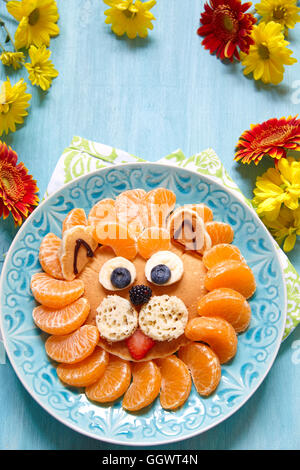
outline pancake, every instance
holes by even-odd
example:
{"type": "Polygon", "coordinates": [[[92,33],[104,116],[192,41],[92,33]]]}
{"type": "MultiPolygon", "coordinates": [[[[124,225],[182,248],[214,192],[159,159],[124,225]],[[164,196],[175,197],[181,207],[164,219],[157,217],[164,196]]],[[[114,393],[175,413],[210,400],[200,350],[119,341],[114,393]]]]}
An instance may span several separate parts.
{"type": "Polygon", "coordinates": [[[148,352],[144,358],[138,361],[133,359],[129,352],[125,341],[121,341],[116,343],[109,343],[101,338],[99,344],[99,345],[108,352],[121,358],[122,359],[131,361],[136,362],[141,362],[150,360],[155,359],[167,357],[173,354],[181,348],[191,342],[183,335],[178,338],[174,340],[170,341],[157,342],[152,349],[148,352]]]}
{"type": "MultiPolygon", "coordinates": [[[[178,246],[173,246],[169,249],[182,258],[184,266],[184,273],[181,279],[177,282],[169,286],[158,286],[148,282],[145,276],[145,268],[146,260],[139,255],[133,261],[137,274],[134,285],[144,284],[150,287],[153,295],[163,295],[176,296],[184,302],[188,310],[189,316],[189,320],[197,315],[197,306],[198,300],[204,296],[207,292],[204,286],[204,281],[206,269],[200,257],[190,252],[186,252],[178,246]]],[[[99,272],[103,264],[108,260],[116,256],[110,247],[101,246],[97,249],[94,257],[84,269],[78,277],[84,282],[85,288],[84,297],[88,298],[91,308],[90,313],[86,321],[87,324],[96,324],[95,320],[97,312],[96,310],[103,298],[109,295],[116,294],[129,300],[129,290],[132,286],[125,289],[113,292],[106,289],[99,283],[99,272]]],[[[174,353],[182,346],[190,341],[183,335],[172,341],[157,342],[142,360],[143,361],[169,356],[174,353]]],[[[109,343],[101,338],[99,345],[108,352],[126,360],[133,360],[130,354],[125,341],[121,341],[113,343],[109,343]]]]}

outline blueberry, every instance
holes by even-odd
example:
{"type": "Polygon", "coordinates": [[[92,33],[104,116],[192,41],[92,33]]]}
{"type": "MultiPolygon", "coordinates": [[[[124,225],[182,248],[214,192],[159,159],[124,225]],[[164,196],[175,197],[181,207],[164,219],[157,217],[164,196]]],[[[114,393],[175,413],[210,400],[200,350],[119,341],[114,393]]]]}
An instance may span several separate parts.
{"type": "Polygon", "coordinates": [[[163,264],[160,264],[152,268],[151,273],[151,280],[156,284],[160,284],[158,285],[164,284],[169,280],[171,276],[171,272],[168,266],[167,266],[163,264]]]}
{"type": "Polygon", "coordinates": [[[128,269],[121,267],[114,269],[111,275],[111,283],[112,283],[114,287],[121,289],[126,287],[127,286],[131,283],[131,275],[128,269]]]}

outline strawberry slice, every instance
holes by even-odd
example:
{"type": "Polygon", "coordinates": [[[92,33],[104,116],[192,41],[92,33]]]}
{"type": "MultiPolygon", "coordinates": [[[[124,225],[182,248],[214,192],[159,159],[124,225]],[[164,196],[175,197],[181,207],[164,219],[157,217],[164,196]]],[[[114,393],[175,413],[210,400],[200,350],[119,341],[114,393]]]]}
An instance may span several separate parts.
{"type": "Polygon", "coordinates": [[[154,346],[155,342],[153,339],[147,336],[139,329],[137,329],[133,334],[133,335],[126,340],[126,343],[130,353],[133,359],[138,360],[143,359],[149,350],[154,346]]]}

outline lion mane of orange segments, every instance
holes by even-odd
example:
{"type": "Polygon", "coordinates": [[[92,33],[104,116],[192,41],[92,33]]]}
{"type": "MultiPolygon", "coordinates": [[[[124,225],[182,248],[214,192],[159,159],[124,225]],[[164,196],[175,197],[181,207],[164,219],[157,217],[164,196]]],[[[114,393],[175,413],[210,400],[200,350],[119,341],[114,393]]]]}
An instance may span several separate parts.
{"type": "Polygon", "coordinates": [[[75,387],[83,387],[89,400],[100,403],[112,402],[123,396],[122,407],[129,411],[137,411],[151,404],[159,395],[161,405],[164,409],[175,410],[184,404],[190,395],[192,381],[200,396],[207,396],[214,392],[221,380],[221,365],[233,359],[237,351],[238,335],[248,328],[251,317],[251,311],[248,299],[254,294],[256,287],[255,278],[237,246],[232,245],[234,234],[230,224],[214,221],[212,211],[202,203],[186,205],[175,209],[176,195],[166,188],[157,188],[147,193],[141,189],[124,191],[115,199],[103,199],[93,206],[87,218],[84,209],[75,208],[66,217],[62,225],[62,236],[76,226],[90,227],[94,238],[98,244],[110,246],[116,255],[132,260],[139,254],[146,260],[156,252],[170,249],[172,242],[186,249],[192,249],[200,256],[207,270],[205,281],[206,294],[199,300],[197,310],[198,316],[189,320],[185,329],[185,335],[189,342],[180,348],[178,352],[167,357],[139,362],[124,360],[105,351],[98,344],[100,336],[97,326],[86,324],[90,309],[88,300],[84,296],[84,283],[81,279],[65,280],[60,262],[61,239],[52,233],[46,234],[40,246],[39,259],[43,271],[32,275],[31,290],[39,305],[33,310],[33,319],[38,328],[50,335],[45,342],[46,354],[57,363],[57,375],[64,384],[75,387]],[[188,219],[186,233],[181,222],[188,219]]]}

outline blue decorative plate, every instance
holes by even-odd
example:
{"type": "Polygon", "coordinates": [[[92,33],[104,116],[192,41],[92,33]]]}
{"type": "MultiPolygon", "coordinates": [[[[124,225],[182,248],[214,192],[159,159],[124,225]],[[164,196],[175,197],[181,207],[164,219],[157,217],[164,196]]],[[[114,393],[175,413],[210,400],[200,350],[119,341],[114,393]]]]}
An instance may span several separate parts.
{"type": "Polygon", "coordinates": [[[208,177],[183,169],[160,164],[137,163],[121,165],[99,170],[72,182],[47,199],[38,207],[24,224],[12,244],[3,268],[1,280],[1,327],[6,349],[12,365],[22,383],[37,402],[53,416],[71,428],[88,436],[112,443],[128,445],[157,445],[178,441],[200,434],[224,420],[235,412],[247,401],[264,379],[276,356],[283,334],[286,315],[286,300],[282,269],[270,235],[253,211],[232,192],[218,184],[208,177]],[[257,290],[250,302],[252,310],[252,319],[249,329],[239,336],[237,355],[230,363],[222,366],[222,378],[216,392],[207,398],[201,398],[193,388],[188,400],[182,408],[175,412],[162,410],[158,399],[146,412],[128,413],[122,409],[120,401],[111,406],[101,406],[88,401],[83,391],[63,386],[56,375],[56,369],[45,353],[44,343],[46,336],[33,324],[32,311],[36,304],[30,290],[30,281],[32,274],[40,270],[38,252],[42,238],[50,231],[60,236],[62,222],[68,212],[75,207],[83,207],[87,213],[98,200],[109,197],[115,198],[122,191],[134,188],[143,188],[147,191],[162,185],[174,191],[179,205],[204,201],[213,211],[215,219],[230,223],[235,231],[235,243],[239,248],[254,272],[257,282],[257,290]]]}

